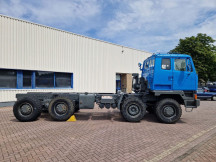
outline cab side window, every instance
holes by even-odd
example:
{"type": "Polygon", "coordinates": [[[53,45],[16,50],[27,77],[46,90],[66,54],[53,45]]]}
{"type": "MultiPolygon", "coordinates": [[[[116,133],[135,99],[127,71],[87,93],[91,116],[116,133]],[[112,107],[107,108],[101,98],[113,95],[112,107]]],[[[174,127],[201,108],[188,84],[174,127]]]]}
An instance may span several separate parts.
{"type": "Polygon", "coordinates": [[[187,71],[189,72],[193,72],[193,70],[191,62],[189,58],[187,60],[187,71]]]}
{"type": "Polygon", "coordinates": [[[145,60],[143,67],[145,70],[146,68],[146,62],[145,60]]]}
{"type": "Polygon", "coordinates": [[[154,59],[152,59],[151,58],[149,67],[152,68],[154,67],[154,59]]]}
{"type": "Polygon", "coordinates": [[[186,60],[184,59],[175,59],[174,65],[175,69],[175,70],[180,71],[186,71],[186,60]]]}
{"type": "Polygon", "coordinates": [[[162,59],[161,69],[166,70],[170,70],[171,68],[171,63],[170,59],[162,59]]]}
{"type": "Polygon", "coordinates": [[[155,63],[155,59],[153,59],[152,62],[152,67],[154,67],[155,63]]]}
{"type": "Polygon", "coordinates": [[[152,59],[150,59],[149,64],[149,68],[153,67],[152,66],[152,59]]]}
{"type": "Polygon", "coordinates": [[[149,60],[147,60],[145,64],[144,69],[148,69],[149,67],[149,60]]]}

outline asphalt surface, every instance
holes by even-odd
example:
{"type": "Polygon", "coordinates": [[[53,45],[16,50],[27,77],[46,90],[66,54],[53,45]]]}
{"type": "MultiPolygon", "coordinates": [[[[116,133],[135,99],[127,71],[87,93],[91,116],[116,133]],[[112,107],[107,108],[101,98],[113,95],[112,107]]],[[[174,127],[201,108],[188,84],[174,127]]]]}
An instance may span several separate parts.
{"type": "Polygon", "coordinates": [[[130,123],[123,120],[118,110],[114,110],[100,109],[96,107],[92,110],[82,110],[75,115],[77,120],[76,122],[57,122],[52,120],[48,114],[42,114],[38,120],[33,122],[18,122],[13,115],[12,107],[8,107],[0,108],[0,161],[92,161],[149,161],[215,161],[216,157],[216,101],[202,101],[200,107],[189,113],[184,111],[180,121],[175,124],[167,124],[159,123],[153,114],[147,114],[140,123],[130,123]]]}

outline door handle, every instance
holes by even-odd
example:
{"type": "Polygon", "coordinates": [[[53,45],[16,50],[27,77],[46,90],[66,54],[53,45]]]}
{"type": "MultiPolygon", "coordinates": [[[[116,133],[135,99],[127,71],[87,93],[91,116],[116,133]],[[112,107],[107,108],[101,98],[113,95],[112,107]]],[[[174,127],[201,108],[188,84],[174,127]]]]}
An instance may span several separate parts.
{"type": "Polygon", "coordinates": [[[173,76],[168,76],[168,80],[172,80],[171,81],[173,80],[173,76]]]}

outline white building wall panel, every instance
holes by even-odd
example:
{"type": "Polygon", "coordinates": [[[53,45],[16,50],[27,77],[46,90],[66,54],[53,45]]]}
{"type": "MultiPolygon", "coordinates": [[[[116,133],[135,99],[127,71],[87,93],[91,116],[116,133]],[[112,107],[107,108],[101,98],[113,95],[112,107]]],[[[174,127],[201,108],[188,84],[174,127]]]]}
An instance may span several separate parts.
{"type": "MultiPolygon", "coordinates": [[[[83,92],[114,93],[116,84],[115,86],[116,73],[140,73],[137,64],[151,55],[151,53],[133,49],[94,39],[48,27],[0,15],[0,68],[30,70],[64,72],[72,72],[74,76],[74,88],[69,90],[52,89],[46,90],[35,89],[30,91],[60,91],[83,92]]],[[[0,102],[5,101],[10,101],[15,99],[15,93],[24,93],[31,90],[4,90],[0,90],[0,102]]]]}
{"type": "Polygon", "coordinates": [[[22,89],[18,90],[14,89],[10,89],[6,90],[0,90],[0,102],[6,102],[15,101],[16,99],[16,94],[20,93],[35,92],[62,92],[60,93],[67,92],[71,92],[71,90],[69,89],[22,89]]]}

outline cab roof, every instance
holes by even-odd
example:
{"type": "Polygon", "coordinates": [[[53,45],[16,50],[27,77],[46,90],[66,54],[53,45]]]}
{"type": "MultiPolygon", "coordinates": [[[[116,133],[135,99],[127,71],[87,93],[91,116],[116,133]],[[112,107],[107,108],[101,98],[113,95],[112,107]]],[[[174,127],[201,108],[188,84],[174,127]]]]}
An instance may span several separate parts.
{"type": "Polygon", "coordinates": [[[150,57],[156,56],[154,57],[192,57],[190,55],[184,54],[154,54],[150,57]]]}

